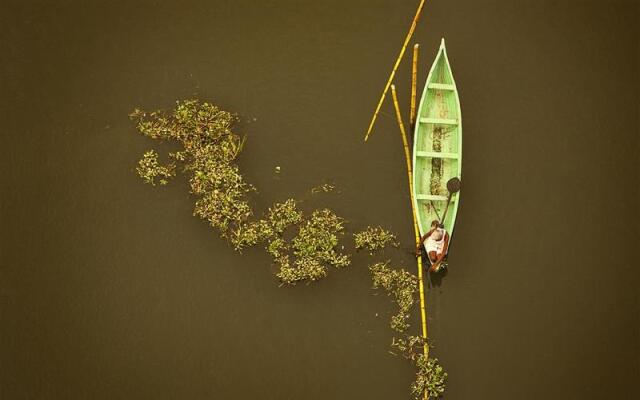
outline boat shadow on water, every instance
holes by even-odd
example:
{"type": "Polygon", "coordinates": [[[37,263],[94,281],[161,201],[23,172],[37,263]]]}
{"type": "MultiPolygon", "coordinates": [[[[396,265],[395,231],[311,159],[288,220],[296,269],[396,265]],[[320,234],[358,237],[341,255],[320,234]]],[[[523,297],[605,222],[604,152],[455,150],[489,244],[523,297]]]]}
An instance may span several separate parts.
{"type": "Polygon", "coordinates": [[[441,268],[438,272],[434,272],[430,271],[430,267],[429,261],[425,259],[425,266],[429,265],[426,269],[426,278],[427,287],[430,288],[441,287],[443,279],[447,276],[448,272],[448,267],[444,268],[441,268]]]}

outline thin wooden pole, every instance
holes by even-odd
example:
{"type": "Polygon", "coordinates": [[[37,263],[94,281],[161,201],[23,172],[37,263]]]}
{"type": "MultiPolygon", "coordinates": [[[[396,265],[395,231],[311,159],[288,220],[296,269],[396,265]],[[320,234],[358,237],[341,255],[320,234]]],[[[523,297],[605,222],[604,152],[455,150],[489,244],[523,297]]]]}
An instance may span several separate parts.
{"type": "MultiPolygon", "coordinates": [[[[413,184],[412,165],[406,132],[402,119],[400,109],[398,103],[395,85],[391,85],[392,96],[397,119],[402,137],[406,163],[408,180],[413,219],[414,233],[416,242],[416,246],[420,245],[420,234],[417,222],[417,212],[414,199],[413,184]]],[[[424,354],[427,359],[429,348],[426,342],[427,336],[427,324],[423,277],[422,257],[417,257],[418,265],[418,273],[420,297],[420,305],[422,328],[422,335],[425,340],[423,348],[424,354]]]]}
{"type": "Polygon", "coordinates": [[[406,50],[406,48],[413,34],[420,16],[422,10],[426,0],[421,0],[413,20],[409,31],[405,39],[404,43],[386,84],[371,121],[364,139],[366,143],[372,130],[376,120],[381,107],[391,84],[395,75],[397,69],[406,50]]]}
{"type": "Polygon", "coordinates": [[[409,119],[410,126],[410,130],[413,131],[415,126],[416,116],[416,106],[417,84],[417,69],[419,48],[419,44],[415,44],[413,49],[412,72],[411,92],[410,113],[410,121],[409,119]]]}

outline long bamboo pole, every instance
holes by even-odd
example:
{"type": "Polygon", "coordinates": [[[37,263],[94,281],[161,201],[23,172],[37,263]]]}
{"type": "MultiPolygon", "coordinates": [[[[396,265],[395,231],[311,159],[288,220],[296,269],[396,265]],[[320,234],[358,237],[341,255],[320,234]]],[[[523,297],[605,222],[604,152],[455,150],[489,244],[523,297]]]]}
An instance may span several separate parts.
{"type": "MultiPolygon", "coordinates": [[[[414,199],[413,184],[412,165],[406,132],[402,119],[400,109],[398,103],[395,85],[391,85],[392,96],[397,119],[402,137],[406,163],[409,188],[413,219],[414,233],[416,242],[416,246],[420,245],[420,234],[417,222],[417,212],[414,199]]],[[[426,342],[427,336],[427,328],[426,313],[424,289],[422,257],[417,257],[418,265],[418,271],[420,302],[421,319],[422,325],[422,335],[425,340],[423,348],[425,357],[428,357],[429,348],[426,342]]]]}
{"type": "Polygon", "coordinates": [[[410,131],[414,130],[416,118],[416,106],[417,84],[417,69],[419,48],[419,44],[415,44],[413,49],[412,70],[411,92],[410,109],[410,117],[409,121],[410,131]]]}
{"type": "Polygon", "coordinates": [[[420,16],[422,10],[426,0],[421,0],[413,20],[409,31],[406,37],[403,45],[392,70],[376,108],[364,139],[366,143],[372,130],[378,115],[387,93],[395,75],[397,69],[406,50],[406,48],[413,34],[420,16]]]}

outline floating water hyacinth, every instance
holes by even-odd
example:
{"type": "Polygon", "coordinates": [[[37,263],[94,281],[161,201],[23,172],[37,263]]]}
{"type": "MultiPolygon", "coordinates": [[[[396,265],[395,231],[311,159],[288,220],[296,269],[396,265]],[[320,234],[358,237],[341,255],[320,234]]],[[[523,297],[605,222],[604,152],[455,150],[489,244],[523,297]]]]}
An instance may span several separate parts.
{"type": "Polygon", "coordinates": [[[272,241],[278,239],[283,240],[279,238],[289,226],[295,225],[301,222],[303,217],[302,212],[298,210],[296,201],[291,198],[282,203],[275,203],[268,211],[265,219],[245,222],[236,227],[231,233],[230,240],[236,250],[240,251],[245,247],[252,246],[265,241],[272,241]]]}
{"type": "Polygon", "coordinates": [[[411,392],[416,400],[423,399],[425,396],[425,391],[429,398],[439,398],[444,392],[446,388],[446,382],[448,375],[440,364],[437,358],[428,358],[423,355],[425,354],[419,354],[416,358],[416,365],[418,370],[416,373],[416,379],[411,386],[411,392]]]}
{"type": "MultiPolygon", "coordinates": [[[[344,229],[344,221],[329,209],[323,210],[315,210],[310,217],[303,219],[299,226],[297,234],[286,248],[292,250],[292,254],[283,255],[278,251],[283,247],[278,244],[276,251],[272,252],[274,260],[279,267],[279,271],[276,275],[283,284],[294,284],[300,281],[315,281],[327,275],[327,266],[333,266],[339,268],[344,267],[350,264],[349,256],[337,251],[339,240],[338,236],[344,229]]],[[[291,214],[284,212],[285,216],[291,214]]]]}
{"type": "Polygon", "coordinates": [[[344,230],[344,220],[328,209],[315,210],[311,216],[301,226],[297,235],[293,240],[293,244],[294,254],[300,258],[312,258],[336,267],[344,267],[350,264],[349,256],[345,254],[341,254],[336,250],[338,245],[338,234],[344,230]]]}
{"type": "Polygon", "coordinates": [[[327,276],[326,266],[343,267],[350,263],[348,255],[338,253],[337,248],[339,241],[338,235],[344,230],[343,220],[327,209],[314,211],[310,217],[304,218],[302,212],[297,209],[297,203],[292,198],[282,203],[277,203],[269,209],[265,218],[257,221],[250,221],[241,225],[232,232],[230,239],[232,243],[237,250],[263,242],[267,242],[266,250],[273,258],[275,264],[279,267],[279,271],[276,275],[283,284],[294,284],[301,281],[314,281],[327,276]],[[299,225],[297,234],[289,241],[284,239],[283,234],[290,226],[299,225]]]}
{"type": "Polygon", "coordinates": [[[399,351],[404,358],[415,361],[418,355],[422,353],[426,341],[423,337],[419,336],[406,336],[406,338],[393,338],[392,340],[391,347],[399,351]]]}
{"type": "Polygon", "coordinates": [[[279,271],[276,275],[282,283],[290,284],[294,284],[301,281],[314,281],[323,278],[327,275],[327,270],[317,259],[309,257],[298,258],[292,267],[289,261],[289,256],[284,256],[276,260],[279,266],[279,271]]]}
{"type": "Polygon", "coordinates": [[[321,192],[327,193],[333,191],[335,188],[335,186],[331,184],[327,183],[320,185],[312,188],[311,191],[312,194],[323,193],[321,192]]]}
{"type": "Polygon", "coordinates": [[[366,230],[354,234],[355,249],[366,249],[372,253],[382,249],[389,245],[396,247],[398,247],[398,243],[395,235],[379,226],[373,227],[368,226],[366,230]]]}
{"type": "MultiPolygon", "coordinates": [[[[262,219],[253,219],[253,211],[247,199],[247,194],[256,189],[245,181],[235,162],[244,145],[244,139],[232,132],[232,125],[238,120],[235,115],[222,110],[213,104],[196,100],[178,101],[173,112],[156,111],[148,113],[139,109],[134,110],[130,115],[140,133],[152,139],[175,141],[183,148],[168,155],[173,161],[166,166],[159,165],[157,152],[153,150],[145,153],[137,168],[138,174],[147,182],[154,185],[157,178],[162,186],[175,175],[176,165],[180,164],[189,178],[191,193],[197,197],[193,214],[206,221],[228,240],[237,251],[266,242],[265,249],[273,258],[280,271],[275,275],[284,283],[291,284],[304,280],[314,281],[327,275],[326,266],[343,267],[350,263],[349,256],[338,252],[338,236],[344,229],[343,220],[328,209],[314,211],[306,220],[293,198],[273,205],[262,219]],[[284,239],[283,234],[289,227],[299,225],[297,234],[290,242],[284,239]]],[[[322,185],[323,191],[330,191],[333,187],[329,185],[322,185]]]]}
{"type": "Polygon", "coordinates": [[[425,399],[425,391],[429,398],[439,398],[444,392],[446,385],[447,374],[439,363],[438,359],[425,357],[423,351],[423,347],[426,343],[425,339],[419,336],[407,336],[406,339],[401,339],[394,338],[392,342],[391,347],[399,351],[403,357],[411,361],[417,368],[415,381],[411,384],[411,392],[415,399],[425,399]]]}
{"type": "Polygon", "coordinates": [[[414,295],[417,291],[418,287],[418,282],[417,277],[403,269],[393,269],[389,268],[388,263],[377,263],[370,266],[374,288],[382,288],[390,295],[392,295],[399,308],[398,313],[391,318],[390,327],[399,332],[403,332],[410,326],[408,320],[410,316],[409,312],[414,304],[414,295]]]}
{"type": "Polygon", "coordinates": [[[138,174],[145,182],[154,186],[156,184],[155,179],[159,178],[158,180],[160,185],[166,185],[169,179],[175,177],[175,170],[176,168],[175,163],[170,163],[166,166],[160,165],[158,160],[159,156],[155,150],[151,150],[144,153],[143,158],[139,160],[136,170],[138,174]]]}
{"type": "Polygon", "coordinates": [[[267,217],[270,225],[277,234],[281,234],[290,226],[298,224],[302,221],[303,214],[298,210],[296,201],[293,199],[289,199],[282,203],[277,203],[269,209],[267,217]]]}
{"type": "MultiPolygon", "coordinates": [[[[237,158],[243,149],[244,139],[232,132],[232,125],[238,120],[235,115],[220,109],[213,104],[196,100],[178,101],[173,112],[155,111],[150,113],[137,109],[130,115],[140,133],[152,139],[171,141],[181,144],[181,150],[167,154],[171,162],[165,165],[160,164],[158,153],[154,150],[146,151],[135,169],[145,183],[166,185],[179,169],[187,175],[191,192],[196,198],[193,214],[206,221],[238,251],[261,244],[279,270],[274,274],[282,284],[292,285],[303,281],[314,282],[327,276],[329,267],[343,268],[350,264],[350,256],[339,251],[339,239],[344,233],[344,220],[328,209],[316,210],[305,216],[293,198],[272,205],[262,218],[256,218],[246,196],[256,189],[244,180],[236,163],[237,158]]],[[[409,313],[414,303],[414,295],[417,290],[417,278],[403,269],[390,269],[387,263],[378,263],[370,266],[374,288],[382,288],[393,297],[399,308],[398,313],[391,318],[390,326],[400,333],[408,328],[409,313]]],[[[408,337],[408,339],[396,339],[392,345],[418,366],[417,378],[410,389],[416,398],[422,398],[426,391],[432,399],[442,394],[447,375],[435,359],[427,359],[416,351],[422,338],[408,337]]],[[[395,235],[379,227],[368,227],[365,231],[354,234],[355,248],[368,250],[372,253],[389,245],[398,246],[395,235]]],[[[311,194],[334,191],[334,185],[324,184],[311,190],[311,194]]]]}
{"type": "Polygon", "coordinates": [[[137,130],[148,138],[174,141],[182,145],[182,149],[169,155],[176,162],[182,164],[184,173],[189,174],[189,181],[192,193],[198,197],[194,210],[194,215],[206,220],[220,232],[221,236],[227,237],[230,229],[244,222],[252,213],[246,199],[246,193],[254,189],[245,182],[237,167],[233,162],[241,151],[243,140],[231,131],[231,126],[238,118],[232,114],[221,110],[216,106],[208,102],[201,103],[195,99],[178,102],[176,108],[172,113],[157,111],[149,113],[136,109],[129,117],[136,122],[137,130]]]}

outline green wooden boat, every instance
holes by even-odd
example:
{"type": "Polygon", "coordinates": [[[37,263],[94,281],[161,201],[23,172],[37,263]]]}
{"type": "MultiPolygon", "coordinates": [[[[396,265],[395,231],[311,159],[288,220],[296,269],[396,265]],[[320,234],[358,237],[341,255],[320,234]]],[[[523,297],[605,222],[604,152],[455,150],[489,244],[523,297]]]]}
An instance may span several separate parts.
{"type": "MultiPolygon", "coordinates": [[[[461,178],[462,155],[462,134],[461,111],[458,93],[447,56],[444,39],[442,39],[437,55],[428,75],[417,113],[413,145],[413,185],[416,216],[421,236],[430,230],[431,221],[440,219],[443,215],[448,198],[447,181],[454,177],[461,178]]],[[[443,224],[452,239],[460,198],[460,192],[453,195],[443,224]]]]}

